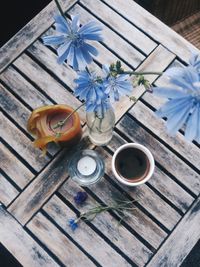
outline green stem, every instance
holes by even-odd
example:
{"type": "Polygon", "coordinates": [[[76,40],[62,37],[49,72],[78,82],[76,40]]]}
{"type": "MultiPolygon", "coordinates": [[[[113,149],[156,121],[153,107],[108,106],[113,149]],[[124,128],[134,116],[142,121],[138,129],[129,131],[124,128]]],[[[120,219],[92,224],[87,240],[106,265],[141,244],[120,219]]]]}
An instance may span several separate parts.
{"type": "Polygon", "coordinates": [[[84,105],[85,105],[85,102],[83,103],[74,110],[72,110],[74,111],[70,113],[65,119],[60,121],[52,127],[54,128],[52,129],[56,129],[63,126],[70,117],[79,109],[84,105]]]}
{"type": "Polygon", "coordinates": [[[137,72],[133,71],[124,71],[123,74],[138,75],[161,75],[164,73],[160,72],[139,72],[135,71],[137,72]]]}
{"type": "Polygon", "coordinates": [[[58,0],[55,0],[56,5],[59,11],[64,18],[65,18],[65,15],[61,7],[61,5],[60,5],[58,0]]]}

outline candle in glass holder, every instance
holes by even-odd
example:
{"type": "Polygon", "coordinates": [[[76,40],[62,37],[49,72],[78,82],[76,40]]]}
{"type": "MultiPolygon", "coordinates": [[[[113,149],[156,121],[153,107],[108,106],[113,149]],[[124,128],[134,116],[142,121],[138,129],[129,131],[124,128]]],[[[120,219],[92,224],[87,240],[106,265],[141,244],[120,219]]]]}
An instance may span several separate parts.
{"type": "Polygon", "coordinates": [[[73,155],[69,161],[68,166],[68,168],[69,174],[72,179],[73,180],[81,185],[86,186],[97,182],[101,178],[103,177],[105,168],[104,163],[102,159],[98,153],[96,151],[88,149],[84,149],[86,150],[78,151],[73,155]]]}
{"type": "Polygon", "coordinates": [[[77,168],[79,172],[83,175],[87,176],[92,174],[96,170],[96,166],[97,166],[96,162],[92,157],[88,156],[85,156],[79,160],[77,164],[77,168]]]}

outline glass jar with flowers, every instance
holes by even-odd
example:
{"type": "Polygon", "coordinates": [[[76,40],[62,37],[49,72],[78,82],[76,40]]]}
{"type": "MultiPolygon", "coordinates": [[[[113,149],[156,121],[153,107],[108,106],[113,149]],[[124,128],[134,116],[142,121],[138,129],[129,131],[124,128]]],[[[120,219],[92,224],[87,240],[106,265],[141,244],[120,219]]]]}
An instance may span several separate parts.
{"type": "MultiPolygon", "coordinates": [[[[120,96],[125,95],[130,95],[132,89],[132,85],[129,79],[130,75],[155,74],[161,74],[156,72],[150,73],[126,72],[122,69],[120,61],[109,66],[105,65],[102,66],[102,75],[97,75],[94,70],[89,70],[88,65],[93,61],[93,57],[98,55],[97,49],[91,45],[91,41],[102,41],[101,33],[102,27],[94,21],[91,21],[81,26],[79,22],[79,16],[77,15],[73,17],[71,22],[67,20],[59,4],[58,0],[55,0],[56,3],[61,15],[55,16],[56,35],[46,36],[42,38],[45,45],[51,46],[57,50],[58,58],[58,63],[61,64],[66,61],[77,73],[78,77],[74,81],[76,85],[75,94],[86,105],[86,121],[90,140],[96,145],[106,145],[111,140],[115,123],[115,114],[112,106],[113,102],[120,100],[120,96]]],[[[143,78],[139,82],[145,85],[148,81],[143,78]]],[[[61,120],[60,125],[63,124],[61,120]]]]}

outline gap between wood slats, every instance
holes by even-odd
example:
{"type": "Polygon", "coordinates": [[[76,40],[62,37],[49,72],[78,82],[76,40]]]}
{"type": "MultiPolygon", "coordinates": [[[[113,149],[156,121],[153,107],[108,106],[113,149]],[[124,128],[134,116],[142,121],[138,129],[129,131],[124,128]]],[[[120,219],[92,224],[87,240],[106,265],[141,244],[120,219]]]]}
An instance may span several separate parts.
{"type": "MultiPolygon", "coordinates": [[[[101,155],[103,157],[106,164],[106,174],[108,174],[113,184],[116,188],[117,186],[120,191],[127,193],[127,196],[132,199],[140,199],[135,203],[140,206],[140,209],[144,210],[148,215],[149,217],[153,218],[155,222],[164,229],[168,229],[171,230],[174,226],[175,223],[179,220],[181,216],[170,206],[160,198],[149,188],[145,185],[139,186],[141,187],[132,188],[124,186],[117,181],[114,176],[111,169],[111,156],[102,149],[98,148],[97,150],[101,155]]],[[[112,198],[112,193],[110,196],[110,192],[107,192],[107,195],[103,198],[101,195],[101,199],[107,199],[107,201],[109,201],[108,197],[112,198]]],[[[105,187],[104,190],[106,190],[105,187]]]]}
{"type": "Polygon", "coordinates": [[[145,32],[146,35],[151,36],[152,39],[158,42],[174,53],[180,58],[186,62],[188,62],[191,55],[192,50],[198,53],[198,49],[195,47],[181,36],[175,32],[166,25],[135,2],[131,0],[126,0],[126,4],[123,0],[114,1],[116,0],[100,0],[105,3],[115,11],[132,23],[139,29],[145,32]]]}
{"type": "Polygon", "coordinates": [[[11,153],[9,149],[1,142],[0,145],[0,162],[1,168],[4,173],[5,176],[6,174],[6,177],[11,177],[11,180],[10,180],[19,192],[20,190],[24,188],[29,181],[31,181],[34,176],[34,175],[21,161],[17,159],[13,153],[11,153]]]}
{"type": "MultiPolygon", "coordinates": [[[[122,220],[122,225],[126,227],[133,234],[137,233],[136,237],[146,245],[150,250],[154,247],[158,247],[161,241],[165,238],[167,234],[161,229],[144,213],[137,208],[132,213],[128,212],[126,213],[128,220],[126,223],[122,220]],[[143,238],[139,238],[140,235],[143,238]]],[[[85,189],[91,194],[91,190],[95,192],[96,193],[91,195],[94,198],[92,202],[88,200],[84,207],[76,207],[80,212],[84,212],[84,211],[93,207],[99,203],[103,203],[107,205],[113,204],[112,201],[114,196],[117,198],[128,201],[131,200],[126,196],[122,194],[125,193],[120,191],[111,184],[104,178],[100,182],[92,187],[92,189],[88,191],[85,187],[85,189]],[[109,195],[112,191],[112,196],[109,195]],[[95,199],[96,201],[93,203],[95,199]]],[[[80,190],[76,184],[70,180],[63,184],[63,185],[59,191],[65,199],[73,203],[73,197],[76,193],[76,192],[80,190]]],[[[93,223],[96,222],[98,228],[101,228],[99,224],[99,219],[101,219],[104,214],[102,214],[98,219],[93,221],[93,223]]],[[[117,214],[117,220],[123,219],[121,216],[119,219],[119,214],[117,214]]],[[[104,226],[103,220],[101,220],[104,226]]],[[[108,234],[105,235],[108,236],[108,234]]]]}
{"type": "Polygon", "coordinates": [[[187,141],[182,134],[179,133],[175,136],[171,136],[167,132],[166,126],[164,121],[156,116],[156,114],[144,104],[140,101],[138,101],[134,107],[135,108],[130,109],[129,112],[138,122],[139,120],[141,124],[145,126],[145,128],[161,142],[163,143],[179,157],[184,158],[184,162],[185,162],[190,165],[192,165],[195,170],[200,174],[199,165],[200,167],[200,152],[199,148],[195,146],[192,142],[187,141]]]}
{"type": "Polygon", "coordinates": [[[200,230],[199,226],[200,216],[200,197],[198,197],[186,214],[179,223],[166,241],[162,245],[158,251],[153,257],[147,265],[148,267],[161,266],[169,266],[173,267],[180,266],[183,261],[200,238],[200,230]]]}
{"type": "Polygon", "coordinates": [[[122,38],[136,49],[145,56],[149,55],[155,48],[158,44],[154,42],[143,33],[140,31],[126,20],[122,18],[119,14],[115,12],[107,5],[98,0],[94,2],[86,0],[80,0],[82,1],[78,4],[87,10],[88,12],[94,16],[122,38]],[[141,47],[141,43],[143,43],[142,49],[141,47]]]}
{"type": "Polygon", "coordinates": [[[4,209],[2,205],[0,205],[0,241],[6,249],[8,249],[11,254],[24,266],[38,267],[39,266],[55,267],[60,266],[38,245],[36,241],[31,238],[25,231],[19,223],[4,209]]]}
{"type": "MultiPolygon", "coordinates": [[[[106,47],[108,49],[125,62],[125,63],[133,68],[136,68],[145,58],[145,57],[123,39],[113,31],[104,25],[102,34],[104,38],[103,42],[102,42],[106,47]],[[116,43],[117,41],[117,45],[116,47],[116,43]],[[132,55],[132,57],[129,56],[132,55]]],[[[90,20],[97,20],[100,25],[101,23],[97,19],[85,10],[80,6],[79,5],[75,5],[70,11],[69,13],[71,14],[75,14],[76,13],[81,14],[81,18],[84,23],[89,21],[90,20]]]]}
{"type": "Polygon", "coordinates": [[[121,235],[126,241],[121,244],[122,238],[119,239],[120,235],[116,233],[115,238],[118,242],[114,245],[111,240],[109,240],[107,236],[105,237],[99,230],[94,227],[92,223],[81,220],[78,228],[74,235],[73,232],[68,225],[65,224],[67,219],[76,217],[77,213],[75,208],[66,206],[66,201],[62,202],[63,196],[61,199],[54,195],[49,201],[43,208],[47,214],[51,217],[51,220],[61,227],[63,231],[68,233],[74,240],[76,242],[86,250],[94,258],[103,266],[109,266],[113,264],[113,257],[116,258],[116,251],[126,260],[135,267],[135,265],[133,262],[132,257],[137,250],[139,256],[134,258],[134,260],[137,263],[144,264],[149,257],[150,252],[141,244],[141,248],[138,243],[134,243],[135,239],[127,235],[126,231],[123,229],[115,229],[120,231],[121,235]],[[128,240],[134,245],[132,249],[127,247],[128,253],[123,246],[128,240]],[[94,250],[94,242],[96,245],[96,250],[94,250]],[[127,257],[131,255],[131,258],[127,257]],[[111,257],[107,256],[110,255],[111,257]]]}
{"type": "MultiPolygon", "coordinates": [[[[100,221],[103,226],[103,228],[95,221],[86,221],[84,222],[100,235],[104,239],[108,242],[115,247],[120,245],[115,245],[116,240],[119,240],[123,235],[123,237],[127,235],[136,240],[144,246],[142,250],[143,252],[147,250],[147,249],[153,253],[156,249],[143,237],[142,237],[141,233],[137,233],[137,226],[135,230],[131,224],[131,226],[123,220],[120,216],[113,212],[109,211],[106,213],[99,215],[98,216],[98,220],[100,215],[100,221]],[[115,228],[118,223],[122,227],[125,232],[117,238],[116,235],[120,234],[118,232],[112,235],[109,231],[108,233],[104,227],[107,225],[108,227],[107,231],[111,230],[111,224],[113,229],[113,219],[117,220],[116,221],[115,228]],[[109,220],[109,223],[105,224],[105,220],[109,220]],[[114,218],[110,221],[111,216],[112,217],[114,218]]],[[[78,207],[71,203],[66,197],[62,191],[62,189],[60,189],[56,194],[59,198],[61,200],[75,212],[76,216],[79,216],[81,212],[83,212],[86,210],[80,211],[82,210],[80,206],[78,207]]],[[[100,204],[105,206],[105,204],[88,188],[84,187],[84,189],[88,194],[89,197],[94,199],[92,200],[95,203],[91,205],[88,207],[92,208],[96,205],[100,204]]],[[[125,254],[131,258],[131,254],[126,250],[125,254]]],[[[82,191],[81,187],[80,189],[76,189],[82,191]]],[[[87,205],[88,205],[88,201],[87,200],[87,205]]]]}
{"type": "Polygon", "coordinates": [[[196,172],[195,172],[187,165],[182,161],[166,147],[162,144],[150,134],[148,132],[145,128],[144,125],[140,125],[140,123],[134,119],[131,118],[126,115],[117,126],[121,134],[123,132],[128,137],[131,142],[137,142],[141,143],[149,148],[152,152],[156,161],[162,166],[165,173],[171,177],[175,177],[176,180],[179,180],[179,184],[185,185],[184,189],[194,197],[198,194],[199,181],[199,177],[196,172]],[[191,177],[193,177],[193,184],[191,181],[191,177]],[[184,167],[183,169],[177,167],[180,166],[184,167]],[[124,127],[126,127],[126,131],[125,132],[124,127]],[[127,123],[130,125],[127,127],[127,123]]]}
{"type": "MultiPolygon", "coordinates": [[[[54,21],[53,17],[58,11],[57,7],[54,1],[51,1],[49,5],[48,5],[37,15],[27,24],[12,38],[0,49],[0,72],[3,72],[8,65],[13,61],[32,43],[46,30],[51,26],[54,21]]],[[[65,11],[69,10],[72,6],[76,4],[78,2],[75,0],[70,0],[66,1],[62,0],[62,4],[61,4],[64,11],[65,11]]]]}
{"type": "Polygon", "coordinates": [[[18,155],[23,158],[24,162],[28,162],[26,163],[29,164],[29,169],[33,169],[38,172],[39,171],[46,166],[46,165],[50,160],[47,156],[42,158],[41,155],[41,151],[38,149],[33,147],[32,144],[28,138],[24,135],[22,133],[17,127],[4,117],[1,111],[0,117],[2,122],[3,129],[2,127],[2,139],[11,147],[16,151],[18,155]]]}
{"type": "Polygon", "coordinates": [[[22,164],[26,166],[27,169],[35,175],[37,174],[37,172],[23,157],[15,150],[14,150],[12,146],[3,139],[0,136],[0,140],[5,147],[21,162],[22,162],[22,164]]]}
{"type": "MultiPolygon", "coordinates": [[[[118,249],[118,253],[122,254],[124,258],[126,256],[132,258],[136,251],[138,254],[135,258],[136,263],[143,262],[148,258],[147,256],[149,253],[147,247],[145,250],[145,246],[138,240],[124,227],[123,222],[120,228],[117,227],[118,220],[115,216],[112,220],[111,214],[109,212],[105,212],[97,215],[94,220],[90,221],[84,221],[89,226],[103,238],[107,242],[115,249],[119,248],[118,249]],[[127,243],[129,241],[134,247],[129,247],[127,243]],[[142,256],[143,252],[145,254],[142,256]]],[[[60,194],[57,194],[62,201],[68,206],[78,215],[83,212],[100,204],[94,200],[89,193],[88,198],[84,206],[76,205],[73,200],[73,194],[72,190],[77,191],[83,190],[79,186],[69,179],[62,188],[59,190],[60,194]]],[[[80,231],[82,232],[85,227],[83,221],[80,221],[80,231]]],[[[61,221],[60,216],[58,220],[58,217],[55,212],[54,219],[61,221]]],[[[66,219],[70,219],[69,215],[66,219]]],[[[77,229],[78,233],[82,234],[77,229]]],[[[50,213],[51,211],[50,207],[49,209],[50,213]]],[[[57,212],[58,209],[54,210],[57,212]]]]}
{"type": "MultiPolygon", "coordinates": [[[[195,199],[191,196],[168,176],[163,172],[161,171],[156,161],[156,165],[153,177],[145,184],[152,190],[169,205],[174,209],[182,216],[193,201],[195,199]],[[162,181],[162,179],[159,179],[159,175],[160,175],[164,176],[165,182],[162,181]]],[[[118,143],[114,144],[114,140],[110,145],[109,143],[109,149],[104,149],[109,153],[112,155],[115,149],[116,149],[121,145],[125,143],[127,138],[126,139],[122,139],[121,135],[120,138],[120,144],[118,143]]],[[[120,137],[115,134],[115,138],[116,141],[120,137]]]]}
{"type": "MultiPolygon", "coordinates": [[[[2,111],[5,117],[7,117],[19,130],[23,132],[23,134],[27,136],[27,138],[29,138],[32,143],[34,139],[35,139],[27,130],[27,125],[28,119],[31,114],[31,112],[25,107],[21,104],[21,102],[16,99],[8,90],[0,84],[0,88],[2,89],[3,96],[0,100],[0,106],[1,106],[3,110],[2,111]]],[[[50,158],[57,153],[59,149],[57,145],[50,145],[52,146],[48,146],[48,150],[46,155],[50,158]]],[[[33,142],[32,144],[34,147],[33,142]]]]}
{"type": "MultiPolygon", "coordinates": [[[[68,225],[63,227],[60,223],[56,221],[57,217],[50,217],[53,215],[50,210],[50,213],[45,212],[42,210],[43,214],[64,234],[86,254],[97,266],[111,266],[115,267],[115,260],[119,263],[121,262],[122,266],[126,266],[137,267],[137,265],[118,248],[111,243],[109,241],[106,237],[102,237],[102,235],[99,231],[95,231],[94,227],[91,227],[91,223],[84,223],[83,221],[79,222],[82,224],[76,232],[75,235],[72,230],[70,230],[68,225]],[[81,236],[74,236],[79,234],[78,232],[82,231],[85,233],[81,236]],[[96,250],[94,254],[94,244],[96,244],[96,250]],[[86,243],[88,244],[86,248],[86,243]]],[[[76,213],[70,210],[70,214],[74,217],[76,213]]],[[[66,210],[69,211],[69,208],[66,210]]]]}
{"type": "Polygon", "coordinates": [[[8,181],[7,177],[4,176],[4,174],[0,168],[0,202],[4,204],[6,206],[8,206],[13,199],[15,199],[19,193],[16,187],[15,188],[11,182],[10,184],[10,178],[8,181]]]}

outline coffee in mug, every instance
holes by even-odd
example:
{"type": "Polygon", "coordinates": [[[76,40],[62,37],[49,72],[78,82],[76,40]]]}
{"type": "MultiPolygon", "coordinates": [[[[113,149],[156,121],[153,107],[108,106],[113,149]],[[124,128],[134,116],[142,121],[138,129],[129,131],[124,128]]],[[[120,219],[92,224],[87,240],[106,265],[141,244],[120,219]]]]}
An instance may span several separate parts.
{"type": "Polygon", "coordinates": [[[152,176],[154,169],[155,166],[154,159],[150,151],[144,146],[140,144],[134,143],[129,143],[119,147],[115,152],[112,159],[112,169],[115,176],[118,180],[124,184],[131,186],[139,185],[144,183],[152,176]]]}

